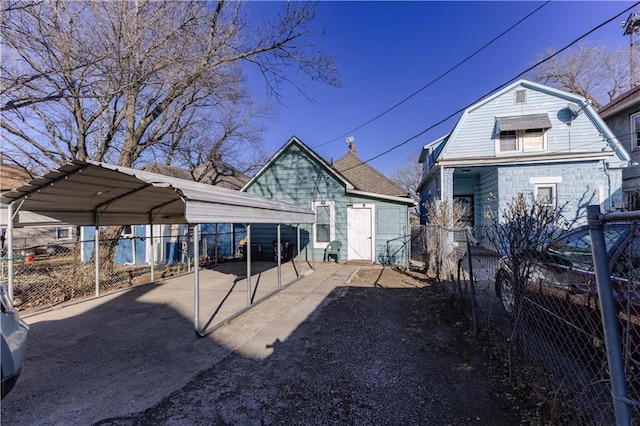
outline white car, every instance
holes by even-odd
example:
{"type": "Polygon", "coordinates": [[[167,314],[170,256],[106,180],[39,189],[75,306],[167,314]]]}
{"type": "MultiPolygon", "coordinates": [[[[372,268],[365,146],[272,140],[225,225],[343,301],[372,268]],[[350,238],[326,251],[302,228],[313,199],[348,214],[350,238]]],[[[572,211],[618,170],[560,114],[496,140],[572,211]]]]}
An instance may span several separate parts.
{"type": "Polygon", "coordinates": [[[27,337],[29,329],[28,325],[19,319],[18,313],[14,308],[4,285],[0,284],[0,302],[1,306],[0,321],[1,334],[0,349],[1,391],[1,397],[4,398],[13,388],[20,374],[25,356],[27,344],[27,337]]]}

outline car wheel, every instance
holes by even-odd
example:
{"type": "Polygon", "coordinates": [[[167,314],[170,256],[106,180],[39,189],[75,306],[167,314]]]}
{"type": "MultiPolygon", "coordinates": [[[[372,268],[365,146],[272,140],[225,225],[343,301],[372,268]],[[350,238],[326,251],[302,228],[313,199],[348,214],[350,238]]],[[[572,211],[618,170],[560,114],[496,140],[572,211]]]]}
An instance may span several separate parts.
{"type": "Polygon", "coordinates": [[[497,295],[500,299],[503,307],[506,312],[511,315],[515,312],[517,304],[517,295],[515,287],[509,274],[505,271],[501,270],[497,274],[495,286],[497,295]]]}

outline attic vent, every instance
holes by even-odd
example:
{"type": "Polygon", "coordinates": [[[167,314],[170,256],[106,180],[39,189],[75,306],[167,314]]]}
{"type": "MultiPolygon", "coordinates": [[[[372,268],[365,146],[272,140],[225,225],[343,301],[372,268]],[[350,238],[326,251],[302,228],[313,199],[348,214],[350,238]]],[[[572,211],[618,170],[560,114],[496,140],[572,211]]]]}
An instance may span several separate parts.
{"type": "Polygon", "coordinates": [[[518,104],[526,103],[526,90],[516,90],[515,95],[515,103],[518,104]]]}

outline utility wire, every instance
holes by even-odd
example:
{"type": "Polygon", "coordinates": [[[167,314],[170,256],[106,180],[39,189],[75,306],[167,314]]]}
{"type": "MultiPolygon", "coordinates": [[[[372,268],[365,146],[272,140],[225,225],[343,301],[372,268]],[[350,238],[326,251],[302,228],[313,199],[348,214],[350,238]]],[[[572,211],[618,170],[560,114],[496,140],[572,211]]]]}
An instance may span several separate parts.
{"type": "Polygon", "coordinates": [[[340,135],[333,139],[313,147],[316,148],[323,146],[336,141],[364,127],[390,112],[415,96],[441,79],[459,67],[486,48],[510,31],[548,4],[552,0],[548,0],[504,31],[475,51],[464,59],[453,66],[422,87],[384,111],[362,124],[347,132],[340,135]]]}
{"type": "Polygon", "coordinates": [[[435,127],[445,122],[456,115],[462,112],[482,99],[503,88],[538,66],[544,63],[558,55],[592,33],[633,9],[640,5],[639,1],[606,21],[605,21],[577,38],[561,49],[548,57],[541,60],[504,83],[488,92],[480,97],[475,101],[463,107],[415,135],[373,157],[366,160],[361,163],[341,171],[343,172],[367,163],[383,156],[406,144],[424,134],[435,127]]]}

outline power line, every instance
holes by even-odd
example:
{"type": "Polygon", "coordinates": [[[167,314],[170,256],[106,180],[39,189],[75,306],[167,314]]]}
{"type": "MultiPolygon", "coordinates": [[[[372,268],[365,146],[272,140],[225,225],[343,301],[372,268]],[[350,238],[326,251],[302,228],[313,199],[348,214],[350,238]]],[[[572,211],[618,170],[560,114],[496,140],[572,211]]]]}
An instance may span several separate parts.
{"type": "Polygon", "coordinates": [[[388,113],[415,96],[441,79],[450,73],[473,57],[520,24],[548,4],[551,0],[548,0],[531,12],[488,42],[461,61],[441,74],[419,89],[379,114],[362,124],[340,135],[333,139],[313,147],[316,148],[323,146],[338,140],[364,127],[388,113]]]}
{"type": "Polygon", "coordinates": [[[482,99],[503,88],[538,66],[544,63],[558,55],[589,35],[618,18],[632,9],[640,5],[640,0],[621,12],[588,31],[574,40],[564,47],[548,57],[543,59],[502,84],[483,95],[473,102],[463,107],[434,124],[428,127],[417,134],[399,143],[377,155],[347,169],[343,170],[344,171],[357,167],[362,164],[366,164],[391,152],[417,138],[437,126],[445,122],[451,118],[467,109],[482,99]]]}

